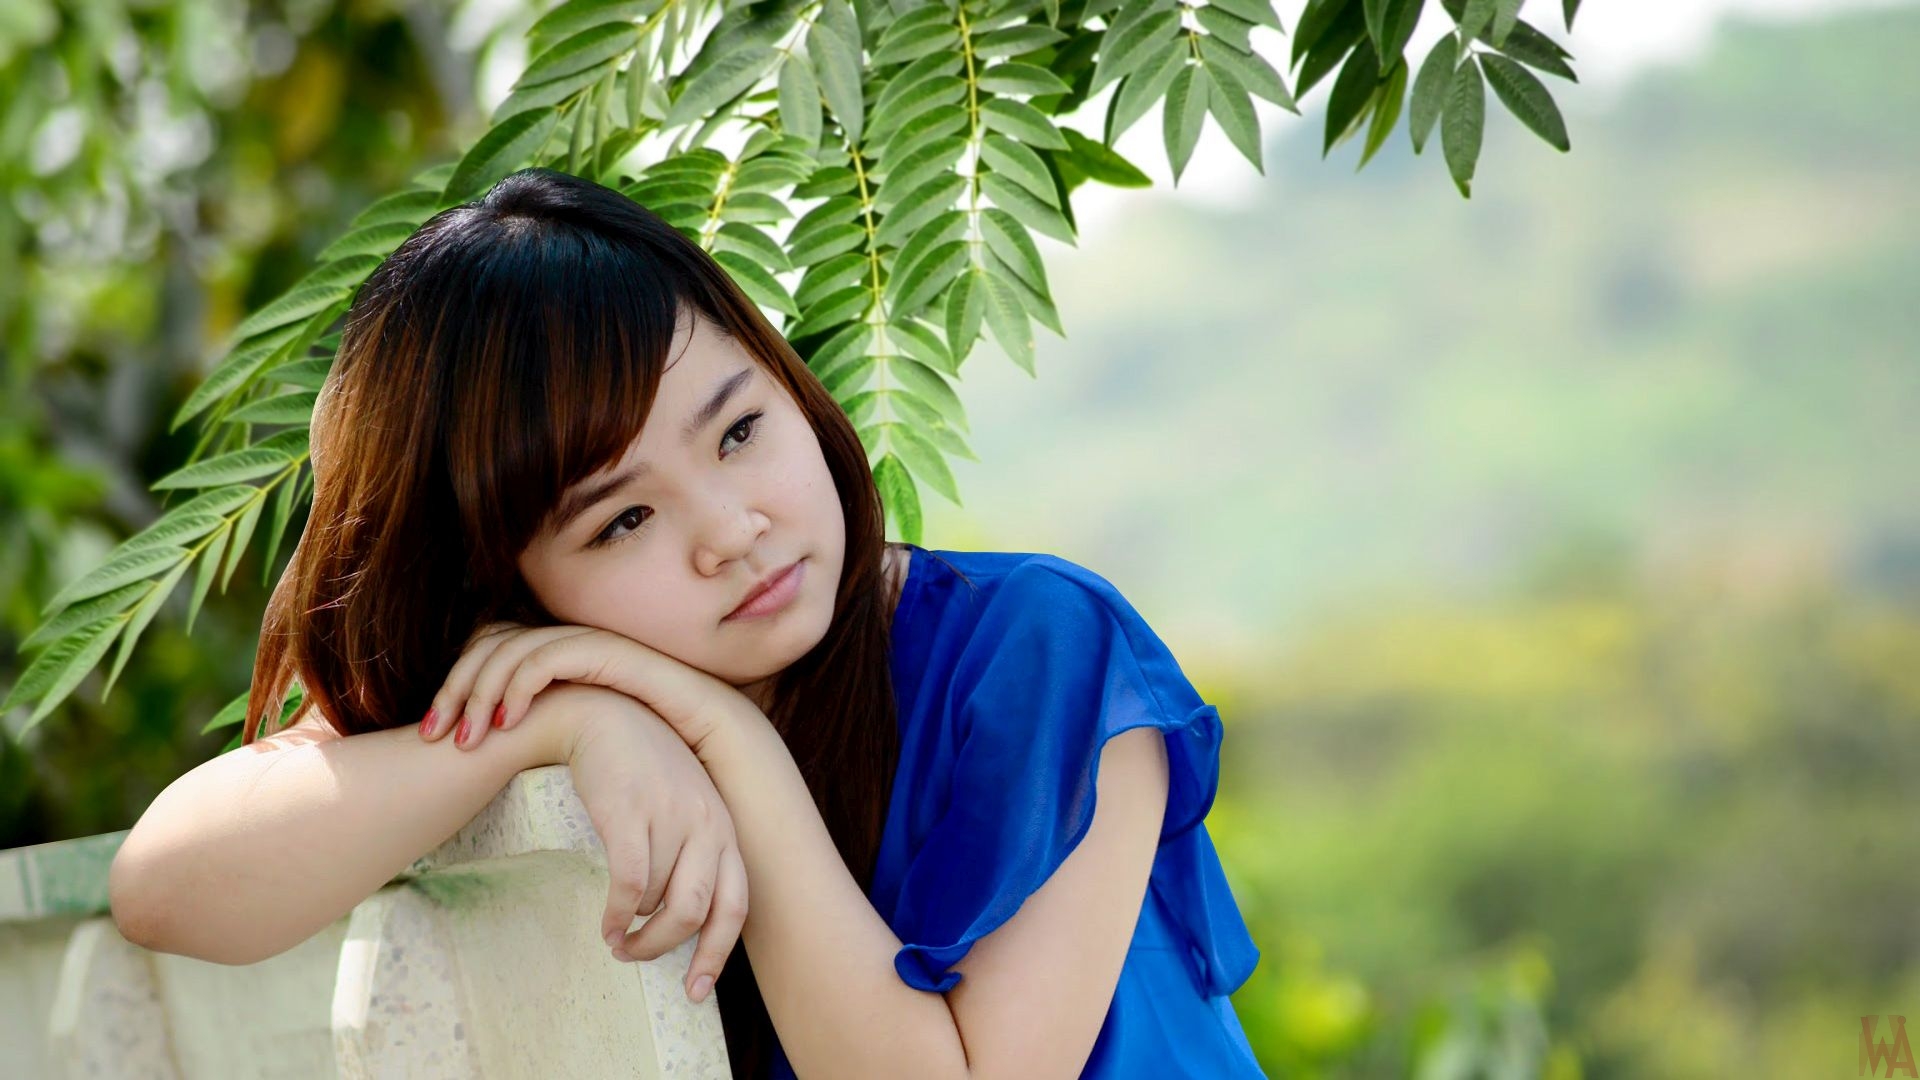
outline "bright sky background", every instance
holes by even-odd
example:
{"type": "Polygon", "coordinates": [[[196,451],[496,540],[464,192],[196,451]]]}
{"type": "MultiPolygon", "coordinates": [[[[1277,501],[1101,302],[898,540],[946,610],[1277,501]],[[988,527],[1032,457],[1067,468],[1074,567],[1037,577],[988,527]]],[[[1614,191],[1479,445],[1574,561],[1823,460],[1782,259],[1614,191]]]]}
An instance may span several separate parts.
{"type": "MultiPolygon", "coordinates": [[[[1589,105],[1645,64],[1683,62],[1707,45],[1718,22],[1728,16],[1789,21],[1852,8],[1909,6],[1914,0],[1585,0],[1570,35],[1565,32],[1559,0],[1529,0],[1522,14],[1570,51],[1589,105]]],[[[1141,199],[1176,198],[1188,203],[1238,204],[1269,182],[1233,147],[1211,116],[1176,191],[1166,159],[1158,106],[1123,133],[1115,148],[1155,180],[1152,189],[1118,189],[1091,182],[1074,191],[1073,204],[1082,234],[1098,230],[1098,222],[1141,199]]],[[[1313,89],[1297,117],[1259,98],[1253,99],[1265,139],[1290,125],[1310,125],[1318,131],[1320,111],[1332,77],[1313,89]]],[[[1449,21],[1433,3],[1407,52],[1416,64],[1449,21]]],[[[1255,48],[1281,68],[1289,40],[1264,27],[1254,32],[1255,48]]],[[[1096,137],[1111,92],[1106,90],[1077,115],[1071,125],[1096,137]]],[[[1284,0],[1277,6],[1289,31],[1303,3],[1284,0]]],[[[1577,115],[1581,103],[1567,103],[1559,80],[1548,80],[1568,113],[1577,115]]]]}

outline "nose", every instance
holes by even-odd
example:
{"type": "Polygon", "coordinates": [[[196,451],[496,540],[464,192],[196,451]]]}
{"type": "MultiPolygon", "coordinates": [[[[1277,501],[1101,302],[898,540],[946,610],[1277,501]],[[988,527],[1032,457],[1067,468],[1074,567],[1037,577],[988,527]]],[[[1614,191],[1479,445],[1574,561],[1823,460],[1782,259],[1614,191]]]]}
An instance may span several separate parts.
{"type": "Polygon", "coordinates": [[[695,546],[697,568],[701,574],[711,576],[731,562],[750,555],[770,525],[768,517],[734,492],[717,489],[703,504],[695,546]]]}

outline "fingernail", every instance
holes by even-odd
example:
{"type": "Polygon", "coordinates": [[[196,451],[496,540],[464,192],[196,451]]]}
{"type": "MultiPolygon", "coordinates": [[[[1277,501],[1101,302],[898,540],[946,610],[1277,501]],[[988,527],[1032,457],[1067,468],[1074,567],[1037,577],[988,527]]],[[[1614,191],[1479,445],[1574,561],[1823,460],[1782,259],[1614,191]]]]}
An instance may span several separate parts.
{"type": "Polygon", "coordinates": [[[437,718],[437,710],[433,708],[429,708],[424,717],[420,725],[420,730],[422,735],[431,735],[437,718]]]}
{"type": "Polygon", "coordinates": [[[454,741],[459,745],[463,746],[465,745],[469,727],[469,718],[463,714],[460,721],[455,730],[454,741]]]}
{"type": "Polygon", "coordinates": [[[610,948],[617,948],[621,942],[624,935],[617,930],[610,931],[605,935],[605,939],[610,948]]]}
{"type": "Polygon", "coordinates": [[[504,711],[504,702],[497,704],[491,719],[491,726],[495,728],[502,728],[504,725],[505,712],[504,711]]]}
{"type": "Polygon", "coordinates": [[[628,963],[632,961],[632,957],[623,950],[615,947],[612,951],[613,958],[622,963],[628,963]]]}
{"type": "Polygon", "coordinates": [[[690,996],[693,1001],[697,1003],[703,1000],[713,984],[712,976],[702,974],[693,984],[690,996]]]}

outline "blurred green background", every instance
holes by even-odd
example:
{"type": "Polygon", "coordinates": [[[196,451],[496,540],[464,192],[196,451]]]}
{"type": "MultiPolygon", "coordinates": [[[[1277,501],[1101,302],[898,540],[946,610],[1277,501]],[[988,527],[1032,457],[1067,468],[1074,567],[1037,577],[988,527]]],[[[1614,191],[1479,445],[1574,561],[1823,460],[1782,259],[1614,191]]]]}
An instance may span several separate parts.
{"type": "MultiPolygon", "coordinates": [[[[1920,1008],[1920,341],[1920,9],[1901,5],[1720,26],[1704,49],[1606,87],[1558,87],[1575,148],[1563,157],[1499,116],[1470,203],[1398,137],[1358,176],[1350,146],[1321,162],[1315,111],[1270,129],[1267,176],[1231,203],[1178,191],[1112,193],[1075,250],[1043,242],[1069,340],[1041,335],[1036,381],[981,344],[963,374],[978,463],[955,463],[966,507],[929,504],[927,547],[1054,551],[1109,576],[1159,630],[1230,726],[1212,831],[1265,960],[1234,1003],[1273,1076],[1853,1076],[1860,1016],[1920,1008]]],[[[238,40],[219,40],[238,8],[158,5],[102,27],[24,3],[0,17],[0,70],[11,83],[0,130],[0,311],[0,686],[46,597],[157,513],[145,484],[183,461],[195,432],[164,430],[227,327],[290,283],[358,208],[470,141],[533,13],[511,4],[310,3],[252,4],[238,40]]],[[[96,675],[50,720],[0,747],[0,848],[126,828],[164,784],[225,743],[199,726],[245,683],[265,590],[253,565],[185,637],[170,606],[104,704],[96,675]]]]}

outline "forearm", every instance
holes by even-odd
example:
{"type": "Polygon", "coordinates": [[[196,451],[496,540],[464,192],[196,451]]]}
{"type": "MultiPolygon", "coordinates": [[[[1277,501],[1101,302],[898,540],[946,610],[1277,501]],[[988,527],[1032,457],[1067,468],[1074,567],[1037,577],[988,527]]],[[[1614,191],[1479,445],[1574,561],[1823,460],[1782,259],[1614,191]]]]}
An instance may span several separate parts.
{"type": "Polygon", "coordinates": [[[494,734],[470,753],[422,740],[414,726],[322,740],[291,731],[262,739],[202,764],[170,784],[141,815],[113,862],[109,882],[112,912],[124,935],[149,948],[225,963],[251,963],[287,950],[332,923],[471,820],[520,770],[565,761],[559,717],[552,724],[532,723],[494,734]]]}
{"type": "Polygon", "coordinates": [[[799,1077],[965,1077],[966,1054],[945,996],[908,987],[895,972],[894,957],[902,943],[871,904],[843,862],[798,769],[777,733],[765,722],[750,726],[705,764],[729,810],[750,884],[747,918],[743,932],[759,989],[788,1057],[799,1077]]]}

